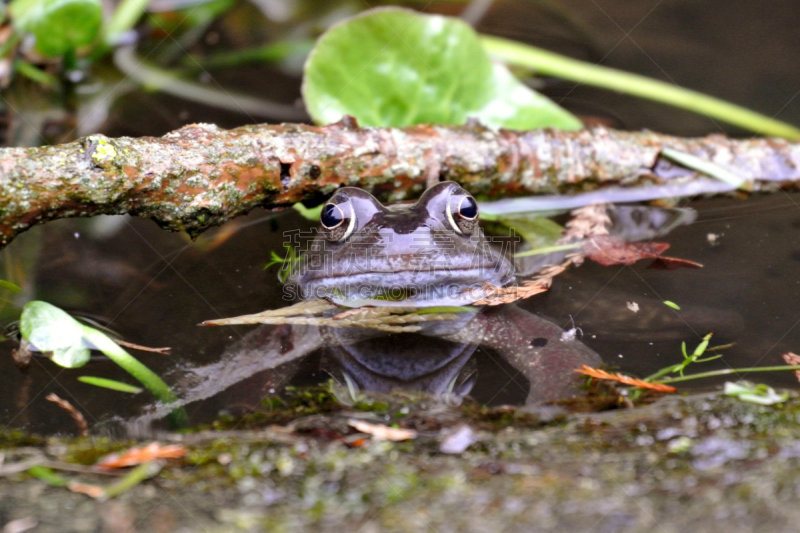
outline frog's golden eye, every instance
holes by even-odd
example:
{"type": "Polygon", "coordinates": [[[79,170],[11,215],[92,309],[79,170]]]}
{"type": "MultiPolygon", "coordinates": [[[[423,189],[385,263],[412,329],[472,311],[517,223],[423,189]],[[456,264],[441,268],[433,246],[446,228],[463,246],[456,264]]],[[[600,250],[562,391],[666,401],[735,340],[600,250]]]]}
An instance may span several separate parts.
{"type": "Polygon", "coordinates": [[[325,236],[328,240],[336,242],[344,240],[352,233],[355,223],[355,219],[352,215],[352,210],[348,202],[341,204],[332,203],[328,202],[323,208],[320,217],[320,222],[325,236]]]}
{"type": "Polygon", "coordinates": [[[451,197],[447,204],[447,217],[448,221],[456,232],[469,235],[473,233],[478,221],[478,208],[477,203],[473,197],[467,194],[460,195],[456,194],[451,197]]]}

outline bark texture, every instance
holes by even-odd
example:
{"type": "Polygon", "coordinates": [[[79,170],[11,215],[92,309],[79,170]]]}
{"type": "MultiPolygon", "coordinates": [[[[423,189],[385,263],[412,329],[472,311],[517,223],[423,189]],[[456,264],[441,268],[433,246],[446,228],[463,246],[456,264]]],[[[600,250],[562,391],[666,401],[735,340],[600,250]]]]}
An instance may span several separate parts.
{"type": "Polygon", "coordinates": [[[294,124],[245,126],[228,131],[209,124],[191,124],[159,138],[110,138],[96,134],[72,143],[55,146],[0,149],[0,247],[9,243],[17,234],[35,224],[64,217],[127,213],[152,219],[166,229],[188,231],[192,236],[256,207],[279,208],[301,201],[316,203],[342,185],[359,186],[388,201],[415,197],[431,182],[454,179],[480,198],[492,199],[541,194],[567,194],[610,185],[635,186],[693,179],[697,174],[659,157],[663,146],[689,152],[724,166],[753,182],[751,189],[780,185],[800,179],[800,145],[777,139],[732,140],[719,135],[687,140],[648,132],[624,132],[599,128],[574,132],[539,130],[523,132],[490,130],[481,126],[417,126],[401,129],[360,127],[351,118],[323,127],[294,124]]]}

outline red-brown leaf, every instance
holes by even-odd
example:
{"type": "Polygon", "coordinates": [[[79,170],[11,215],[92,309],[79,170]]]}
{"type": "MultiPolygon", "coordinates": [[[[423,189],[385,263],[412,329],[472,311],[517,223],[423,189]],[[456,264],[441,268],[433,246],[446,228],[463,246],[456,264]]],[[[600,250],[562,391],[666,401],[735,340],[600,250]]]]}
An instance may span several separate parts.
{"type": "Polygon", "coordinates": [[[156,441],[142,448],[134,447],[121,454],[113,453],[99,460],[96,465],[108,468],[119,468],[138,465],[158,459],[181,458],[186,455],[186,449],[180,445],[161,445],[156,441]]]}
{"type": "Polygon", "coordinates": [[[670,270],[682,267],[701,268],[701,264],[691,261],[662,255],[671,245],[662,242],[632,243],[618,237],[610,235],[597,235],[591,237],[584,243],[583,252],[591,259],[605,266],[618,265],[616,264],[630,265],[642,259],[655,259],[649,267],[653,268],[670,270]]]}

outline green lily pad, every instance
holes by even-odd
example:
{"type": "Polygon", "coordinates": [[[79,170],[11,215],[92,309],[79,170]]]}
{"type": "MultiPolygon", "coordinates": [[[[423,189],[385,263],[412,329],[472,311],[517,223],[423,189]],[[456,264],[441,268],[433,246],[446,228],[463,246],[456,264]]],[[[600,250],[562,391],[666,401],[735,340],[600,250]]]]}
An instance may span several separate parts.
{"type": "Polygon", "coordinates": [[[33,34],[36,39],[36,50],[43,55],[53,57],[60,56],[78,48],[92,43],[97,37],[102,24],[102,7],[101,0],[13,0],[9,6],[16,27],[21,31],[33,34]]]}
{"type": "Polygon", "coordinates": [[[424,123],[439,124],[462,124],[472,117],[489,126],[522,129],[553,127],[564,129],[578,129],[582,126],[579,120],[553,102],[522,84],[503,66],[492,62],[471,27],[457,19],[396,8],[381,8],[365,12],[329,29],[318,41],[306,62],[303,89],[304,100],[313,120],[322,124],[336,122],[344,115],[354,115],[361,125],[395,127],[424,123]]]}

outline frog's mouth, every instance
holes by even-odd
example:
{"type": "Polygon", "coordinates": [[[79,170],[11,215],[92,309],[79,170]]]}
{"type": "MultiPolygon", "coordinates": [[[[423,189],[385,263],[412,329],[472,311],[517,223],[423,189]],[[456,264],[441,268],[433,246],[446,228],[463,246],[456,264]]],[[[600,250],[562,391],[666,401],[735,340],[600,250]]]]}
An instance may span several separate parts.
{"type": "Polygon", "coordinates": [[[487,286],[502,286],[513,280],[513,272],[500,272],[496,264],[486,268],[474,267],[462,269],[449,268],[446,273],[439,270],[434,275],[430,272],[417,270],[386,272],[366,272],[309,278],[301,281],[302,298],[307,299],[317,298],[329,300],[337,304],[355,307],[367,305],[382,306],[400,305],[414,307],[449,305],[468,305],[485,297],[487,286]]]}

